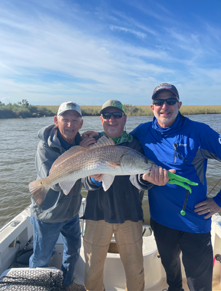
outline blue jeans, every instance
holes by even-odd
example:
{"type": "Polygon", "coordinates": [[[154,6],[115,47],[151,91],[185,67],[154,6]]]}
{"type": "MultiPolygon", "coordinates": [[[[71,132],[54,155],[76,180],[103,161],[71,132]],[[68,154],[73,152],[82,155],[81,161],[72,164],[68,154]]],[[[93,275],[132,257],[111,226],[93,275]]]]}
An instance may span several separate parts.
{"type": "Polygon", "coordinates": [[[61,269],[63,272],[64,281],[63,282],[63,287],[71,286],[74,280],[73,275],[79,256],[80,249],[81,245],[81,237],[79,220],[79,216],[78,214],[70,220],[64,222],[56,223],[46,223],[36,219],[36,218],[31,215],[31,222],[33,225],[33,253],[29,260],[29,268],[43,267],[47,267],[51,259],[53,250],[60,234],[61,233],[64,245],[63,259],[61,269]]]}

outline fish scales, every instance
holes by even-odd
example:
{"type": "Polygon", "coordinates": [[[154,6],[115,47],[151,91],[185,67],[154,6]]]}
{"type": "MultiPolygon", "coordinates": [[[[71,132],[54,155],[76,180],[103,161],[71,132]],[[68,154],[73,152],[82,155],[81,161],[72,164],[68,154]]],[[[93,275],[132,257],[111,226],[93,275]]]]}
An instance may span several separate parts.
{"type": "Polygon", "coordinates": [[[100,173],[101,169],[106,169],[105,168],[109,169],[109,166],[106,166],[108,162],[110,165],[114,161],[119,164],[122,155],[126,153],[131,150],[125,147],[120,147],[116,150],[116,146],[104,146],[100,147],[93,149],[94,148],[89,148],[86,156],[84,151],[73,155],[69,160],[66,160],[57,167],[57,171],[52,173],[51,178],[48,182],[52,182],[58,179],[60,180],[58,182],[67,180],[67,177],[62,179],[62,177],[71,175],[73,174],[76,179],[83,178],[82,173],[84,177],[91,175],[100,173]],[[81,177],[77,177],[79,172],[81,173],[81,177]]]}
{"type": "Polygon", "coordinates": [[[42,203],[49,189],[54,185],[58,183],[66,195],[67,195],[74,184],[78,179],[97,174],[104,174],[102,181],[102,185],[105,191],[110,187],[113,180],[116,175],[131,175],[149,172],[154,163],[148,160],[145,156],[133,149],[126,147],[113,145],[115,144],[103,135],[96,144],[89,148],[84,148],[77,146],[71,148],[59,157],[53,164],[49,173],[49,176],[44,179],[34,181],[29,184],[29,188],[32,196],[38,205],[42,203]],[[105,176],[106,174],[109,178],[105,176]]]}

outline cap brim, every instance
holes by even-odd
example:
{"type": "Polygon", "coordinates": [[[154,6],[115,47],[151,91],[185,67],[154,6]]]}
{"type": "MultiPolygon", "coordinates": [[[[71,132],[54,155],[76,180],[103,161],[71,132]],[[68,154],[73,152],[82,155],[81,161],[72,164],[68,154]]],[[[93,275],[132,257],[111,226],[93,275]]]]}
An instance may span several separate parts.
{"type": "Polygon", "coordinates": [[[82,117],[82,113],[81,115],[78,111],[72,109],[69,109],[65,110],[60,113],[58,113],[60,114],[56,116],[58,116],[63,115],[65,112],[70,111],[74,111],[78,113],[80,117],[82,117]]]}
{"type": "Polygon", "coordinates": [[[119,108],[115,106],[110,106],[103,108],[100,112],[101,115],[106,109],[111,108],[117,109],[124,113],[126,113],[124,111],[119,108]]]}
{"type": "Polygon", "coordinates": [[[159,92],[164,91],[168,91],[172,92],[179,100],[179,96],[173,91],[169,89],[161,88],[163,89],[160,89],[152,95],[152,99],[155,99],[156,96],[159,92]]]}

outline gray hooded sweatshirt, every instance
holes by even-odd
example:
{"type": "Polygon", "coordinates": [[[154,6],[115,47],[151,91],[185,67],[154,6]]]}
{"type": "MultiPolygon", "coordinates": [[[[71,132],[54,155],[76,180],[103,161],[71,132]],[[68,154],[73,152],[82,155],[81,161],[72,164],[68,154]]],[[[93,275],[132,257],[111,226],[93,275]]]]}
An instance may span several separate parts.
{"type": "MultiPolygon", "coordinates": [[[[78,180],[72,188],[69,194],[65,195],[58,184],[54,185],[48,192],[45,199],[39,207],[32,198],[31,212],[33,216],[39,220],[48,223],[56,223],[66,221],[71,219],[78,214],[80,208],[81,202],[82,197],[80,193],[82,187],[81,180],[78,180]]],[[[53,125],[42,128],[38,133],[38,137],[40,141],[37,148],[36,158],[35,163],[36,161],[37,179],[46,178],[49,174],[50,169],[55,160],[66,150],[62,147],[57,135],[58,129],[53,125]]],[[[79,143],[81,139],[79,132],[75,138],[75,140],[79,143]]]]}

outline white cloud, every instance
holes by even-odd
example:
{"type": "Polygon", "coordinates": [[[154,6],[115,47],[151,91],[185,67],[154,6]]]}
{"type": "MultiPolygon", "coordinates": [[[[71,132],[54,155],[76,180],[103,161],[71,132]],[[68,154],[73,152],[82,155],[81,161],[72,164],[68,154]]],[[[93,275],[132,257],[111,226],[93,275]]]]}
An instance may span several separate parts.
{"type": "MultiPolygon", "coordinates": [[[[98,10],[101,17],[103,9],[96,8],[93,14],[89,9],[84,11],[79,5],[68,7],[65,1],[57,3],[63,4],[61,12],[56,5],[46,9],[42,8],[33,14],[5,6],[3,10],[0,6],[0,100],[9,100],[13,103],[26,98],[31,104],[60,104],[64,98],[69,100],[75,97],[80,104],[89,105],[99,102],[103,103],[107,97],[120,97],[130,104],[140,104],[147,101],[146,96],[151,94],[154,87],[160,83],[165,81],[177,83],[182,88],[183,84],[191,84],[193,93],[195,84],[203,83],[205,78],[209,78],[214,87],[214,93],[219,87],[219,78],[220,70],[211,65],[205,68],[205,62],[211,61],[211,54],[218,54],[218,48],[212,45],[209,37],[206,46],[206,50],[202,44],[207,32],[213,31],[214,36],[217,29],[207,25],[204,31],[190,29],[184,31],[181,27],[167,26],[161,23],[159,13],[158,31],[156,26],[150,28],[146,23],[128,16],[121,11],[112,10],[98,19],[95,17],[98,10]],[[127,37],[119,37],[116,31],[124,33],[127,37]],[[138,41],[130,40],[130,36],[136,36],[138,41]]],[[[206,89],[199,87],[202,96],[206,95],[206,89]]],[[[215,40],[219,42],[219,36],[215,40]]]]}
{"type": "Polygon", "coordinates": [[[128,33],[134,34],[134,35],[139,37],[143,39],[146,37],[146,34],[142,33],[143,32],[136,31],[132,29],[127,29],[129,28],[122,27],[111,25],[110,24],[110,28],[112,31],[119,30],[117,31],[122,31],[128,33]]]}
{"type": "Polygon", "coordinates": [[[134,27],[139,28],[144,31],[155,36],[159,34],[154,30],[152,28],[148,27],[147,26],[140,23],[131,17],[126,16],[125,14],[118,11],[113,11],[114,14],[120,17],[121,18],[116,20],[119,22],[120,22],[122,18],[124,22],[128,27],[134,27]]]}

